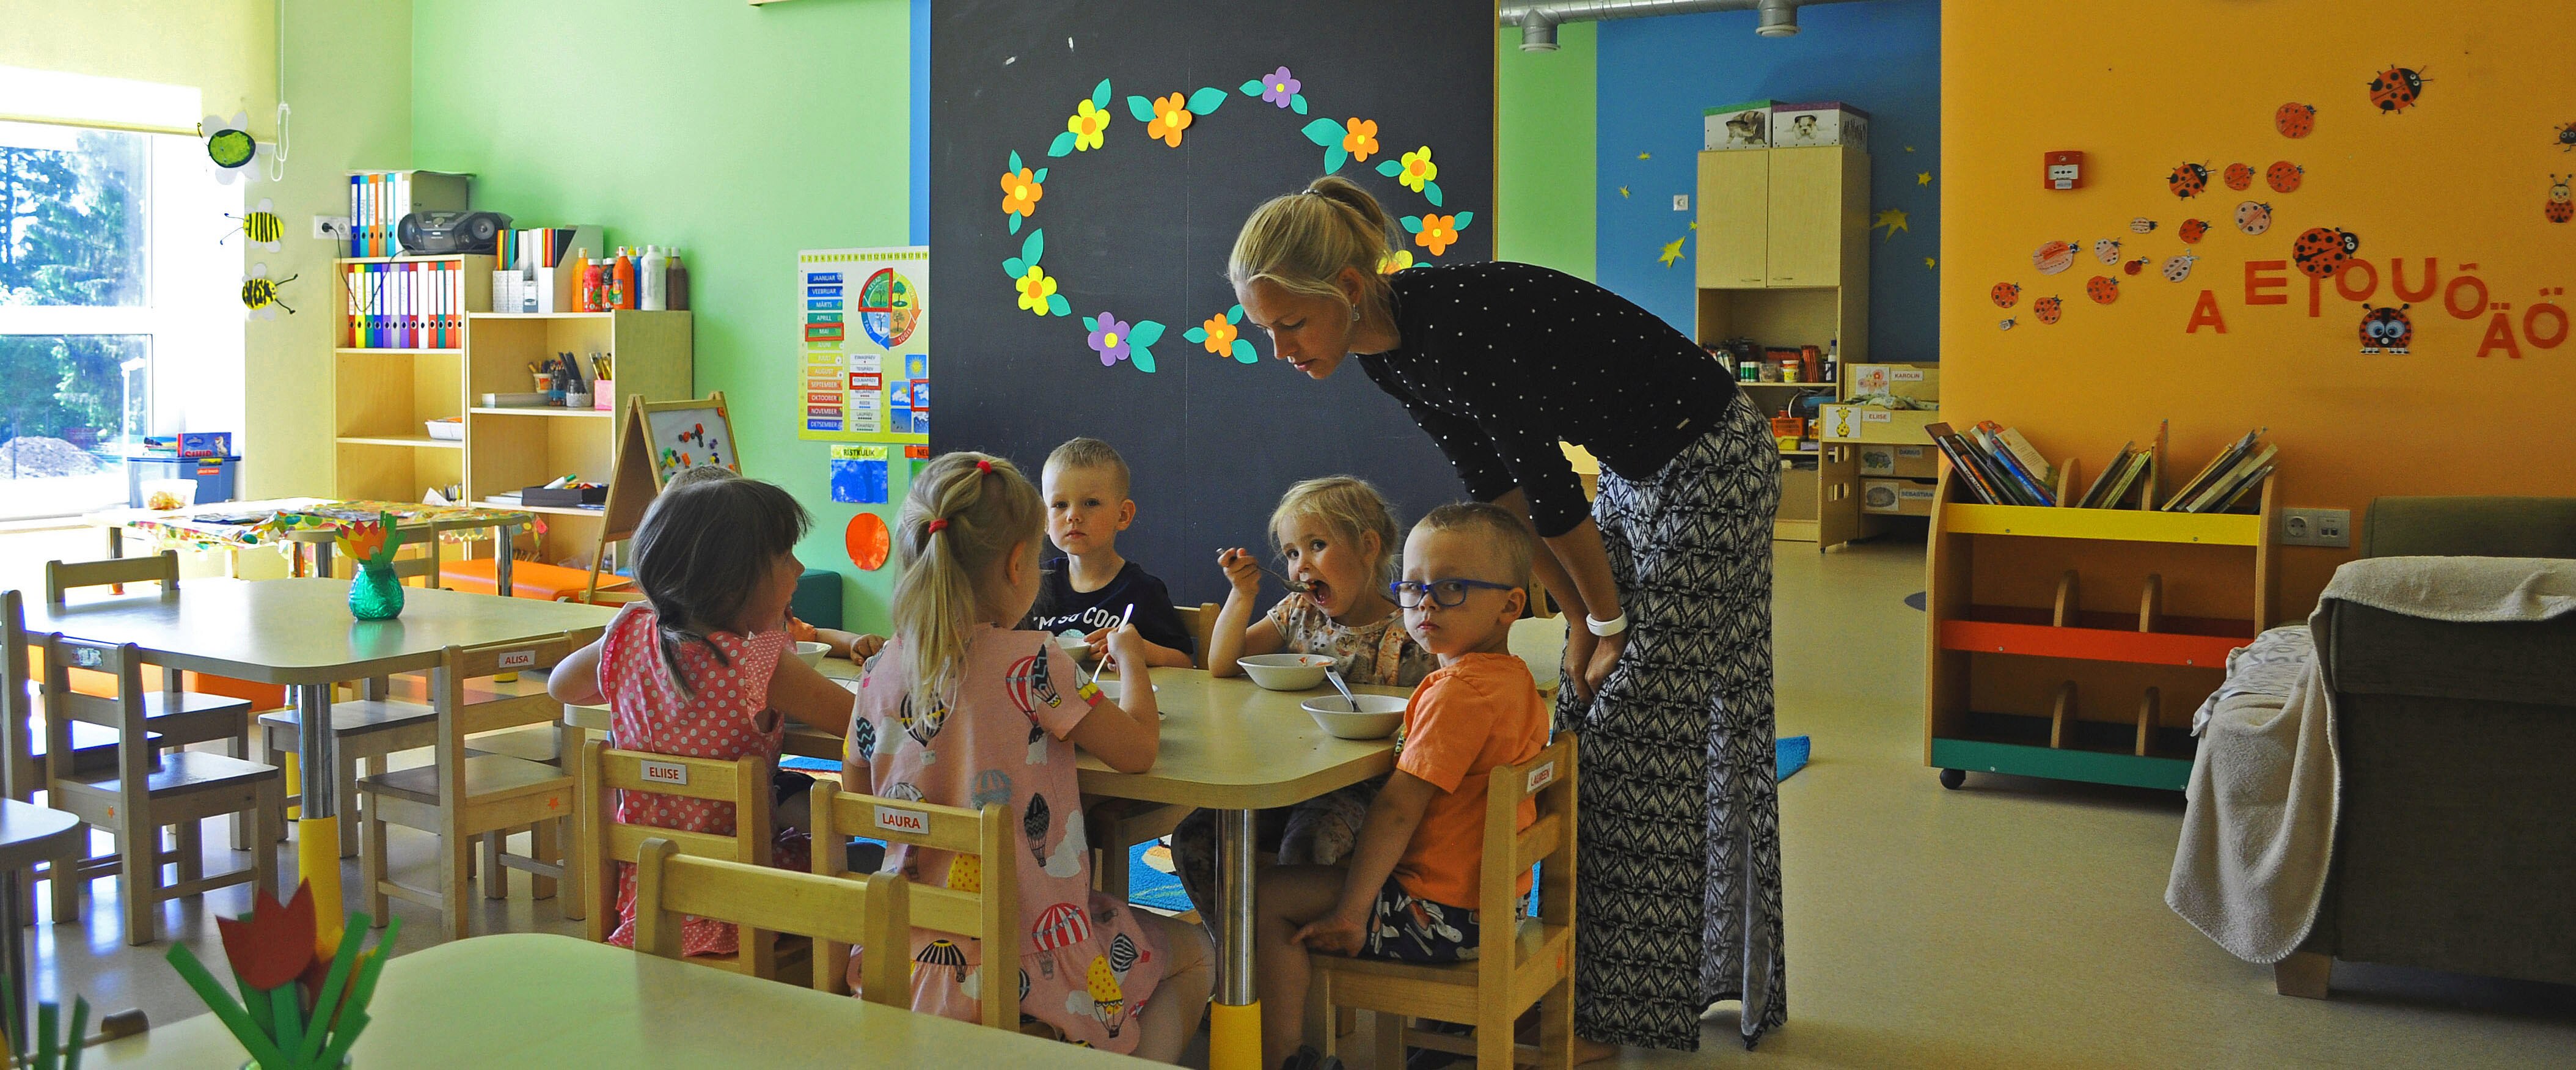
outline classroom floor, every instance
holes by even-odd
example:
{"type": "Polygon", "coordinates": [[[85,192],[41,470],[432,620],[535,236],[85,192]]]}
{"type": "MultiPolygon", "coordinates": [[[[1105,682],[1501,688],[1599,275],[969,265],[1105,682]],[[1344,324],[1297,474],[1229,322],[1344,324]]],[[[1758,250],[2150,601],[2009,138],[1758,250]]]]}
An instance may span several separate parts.
{"type": "MultiPolygon", "coordinates": [[[[1921,544],[1901,541],[1821,555],[1805,544],[1779,544],[1776,595],[1779,732],[1813,736],[1814,763],[1782,786],[1791,1021],[1750,1054],[1740,1047],[1733,1003],[1709,1016],[1700,1053],[1630,1053],[1618,1065],[1796,1067],[2530,1066],[2567,1064],[2576,1048],[2576,988],[2338,963],[2329,1002],[2274,995],[2270,970],[2231,959],[2161,904],[2182,803],[2176,794],[1975,775],[1963,791],[1944,791],[1921,762],[1922,615],[1901,601],[1922,586],[1921,544]]],[[[34,927],[39,993],[80,992],[101,1008],[141,1007],[163,1024],[203,1010],[162,960],[169,945],[124,946],[111,881],[100,882],[86,927],[34,927]]],[[[221,954],[208,914],[244,912],[247,892],[229,888],[195,904],[164,906],[164,923],[210,962],[221,954]]],[[[549,903],[531,904],[522,874],[510,900],[482,904],[477,928],[578,933],[549,903]]],[[[394,867],[420,881],[434,863],[428,836],[393,830],[394,867]]],[[[398,903],[405,952],[433,942],[434,913],[398,903]]],[[[236,865],[240,856],[214,851],[211,864],[236,865]]],[[[357,887],[354,858],[343,879],[357,887]]]]}

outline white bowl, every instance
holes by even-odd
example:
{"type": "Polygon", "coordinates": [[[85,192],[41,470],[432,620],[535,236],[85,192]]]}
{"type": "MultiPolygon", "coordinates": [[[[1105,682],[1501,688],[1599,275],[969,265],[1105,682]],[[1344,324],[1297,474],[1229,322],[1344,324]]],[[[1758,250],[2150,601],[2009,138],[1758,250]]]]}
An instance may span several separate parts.
{"type": "Polygon", "coordinates": [[[819,668],[830,648],[825,642],[801,641],[796,644],[796,654],[808,667],[819,668]]]}
{"type": "Polygon", "coordinates": [[[1360,694],[1355,696],[1361,711],[1353,712],[1348,701],[1336,694],[1308,700],[1301,705],[1325,731],[1338,738],[1354,740],[1377,740],[1393,734],[1401,723],[1408,700],[1407,696],[1360,694]]]}
{"type": "Polygon", "coordinates": [[[1237,663],[1256,684],[1266,689],[1281,691],[1301,691],[1315,688],[1325,683],[1325,672],[1335,664],[1335,659],[1321,655],[1285,653],[1241,657],[1237,663]]]}

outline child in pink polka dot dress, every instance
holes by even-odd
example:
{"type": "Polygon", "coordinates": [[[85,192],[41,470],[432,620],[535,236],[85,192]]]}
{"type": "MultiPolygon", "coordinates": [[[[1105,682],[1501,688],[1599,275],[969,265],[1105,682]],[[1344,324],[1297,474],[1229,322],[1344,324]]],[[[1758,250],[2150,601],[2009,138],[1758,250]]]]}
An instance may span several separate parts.
{"type": "MultiPolygon", "coordinates": [[[[723,760],[754,756],[775,762],[790,718],[829,732],[847,731],[851,694],[796,658],[786,610],[802,567],[792,549],[811,521],[798,503],[779,488],[717,468],[699,468],[672,479],[642,520],[634,537],[635,579],[648,600],[625,606],[601,639],[576,652],[549,675],[549,691],[558,701],[611,706],[611,744],[622,749],[723,760]]],[[[724,835],[737,831],[734,805],[638,791],[621,791],[615,818],[620,822],[724,835]]],[[[773,772],[776,827],[772,865],[807,870],[806,800],[811,778],[792,772],[773,772]]],[[[692,917],[684,925],[683,950],[686,955],[730,955],[739,951],[735,925],[692,917]]],[[[633,944],[635,880],[632,863],[619,863],[618,924],[608,940],[625,947],[633,944]]]]}

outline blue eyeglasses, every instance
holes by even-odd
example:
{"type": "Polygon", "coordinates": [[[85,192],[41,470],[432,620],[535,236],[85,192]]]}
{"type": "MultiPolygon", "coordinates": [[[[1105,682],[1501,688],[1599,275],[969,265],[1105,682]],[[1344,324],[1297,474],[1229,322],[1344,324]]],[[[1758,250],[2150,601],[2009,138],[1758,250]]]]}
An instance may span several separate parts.
{"type": "Polygon", "coordinates": [[[1438,607],[1456,607],[1464,602],[1470,590],[1483,589],[1507,591],[1516,589],[1518,585],[1466,579],[1444,579],[1426,582],[1400,581],[1390,584],[1390,591],[1400,608],[1417,608],[1427,599],[1434,601],[1438,607]]]}

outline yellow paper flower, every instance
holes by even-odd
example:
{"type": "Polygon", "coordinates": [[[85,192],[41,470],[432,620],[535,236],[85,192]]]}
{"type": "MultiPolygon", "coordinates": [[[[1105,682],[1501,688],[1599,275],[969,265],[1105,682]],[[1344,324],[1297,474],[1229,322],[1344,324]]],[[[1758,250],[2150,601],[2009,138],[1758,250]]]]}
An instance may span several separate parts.
{"type": "Polygon", "coordinates": [[[1382,259],[1379,269],[1382,274],[1390,274],[1415,266],[1415,260],[1410,250],[1396,250],[1382,259]]]}
{"type": "Polygon", "coordinates": [[[1183,94],[1176,92],[1169,96],[1154,101],[1155,118],[1149,122],[1147,132],[1149,137],[1163,140],[1168,146],[1176,147],[1181,143],[1183,132],[1194,122],[1194,114],[1188,109],[1183,94]]]}
{"type": "Polygon", "coordinates": [[[1222,314],[1209,317],[1201,326],[1206,336],[1201,344],[1208,353],[1223,356],[1230,355],[1231,347],[1238,335],[1237,327],[1222,314]]]}
{"type": "Polygon", "coordinates": [[[1432,158],[1432,150],[1425,146],[1415,151],[1404,153],[1401,158],[1403,169],[1399,176],[1400,184],[1416,192],[1421,192],[1426,182],[1437,179],[1438,169],[1432,158]]]}
{"type": "Polygon", "coordinates": [[[1443,255],[1447,247],[1459,240],[1454,225],[1455,216],[1443,215],[1426,215],[1421,218],[1421,229],[1416,238],[1416,244],[1429,249],[1432,256],[1443,255]]]}
{"type": "Polygon", "coordinates": [[[1032,265],[1015,285],[1019,293],[1018,306],[1042,316],[1051,315],[1048,298],[1054,295],[1058,288],[1058,280],[1046,276],[1041,267],[1032,265]]]}
{"type": "Polygon", "coordinates": [[[1087,98],[1078,103],[1077,112],[1068,119],[1067,129],[1076,135],[1075,150],[1082,151],[1102,147],[1104,140],[1104,132],[1109,122],[1109,114],[1100,110],[1087,98]]]}
{"type": "Polygon", "coordinates": [[[1379,127],[1375,121],[1352,118],[1346,120],[1346,130],[1341,147],[1356,161],[1364,161],[1371,155],[1379,152],[1380,146],[1376,136],[1379,127]]]}
{"type": "Polygon", "coordinates": [[[1035,180],[1032,169],[1022,168],[1014,172],[1007,172],[1001,177],[1000,185],[1004,193],[1003,208],[1006,213],[1026,217],[1032,215],[1037,203],[1043,196],[1043,185],[1035,180]]]}

